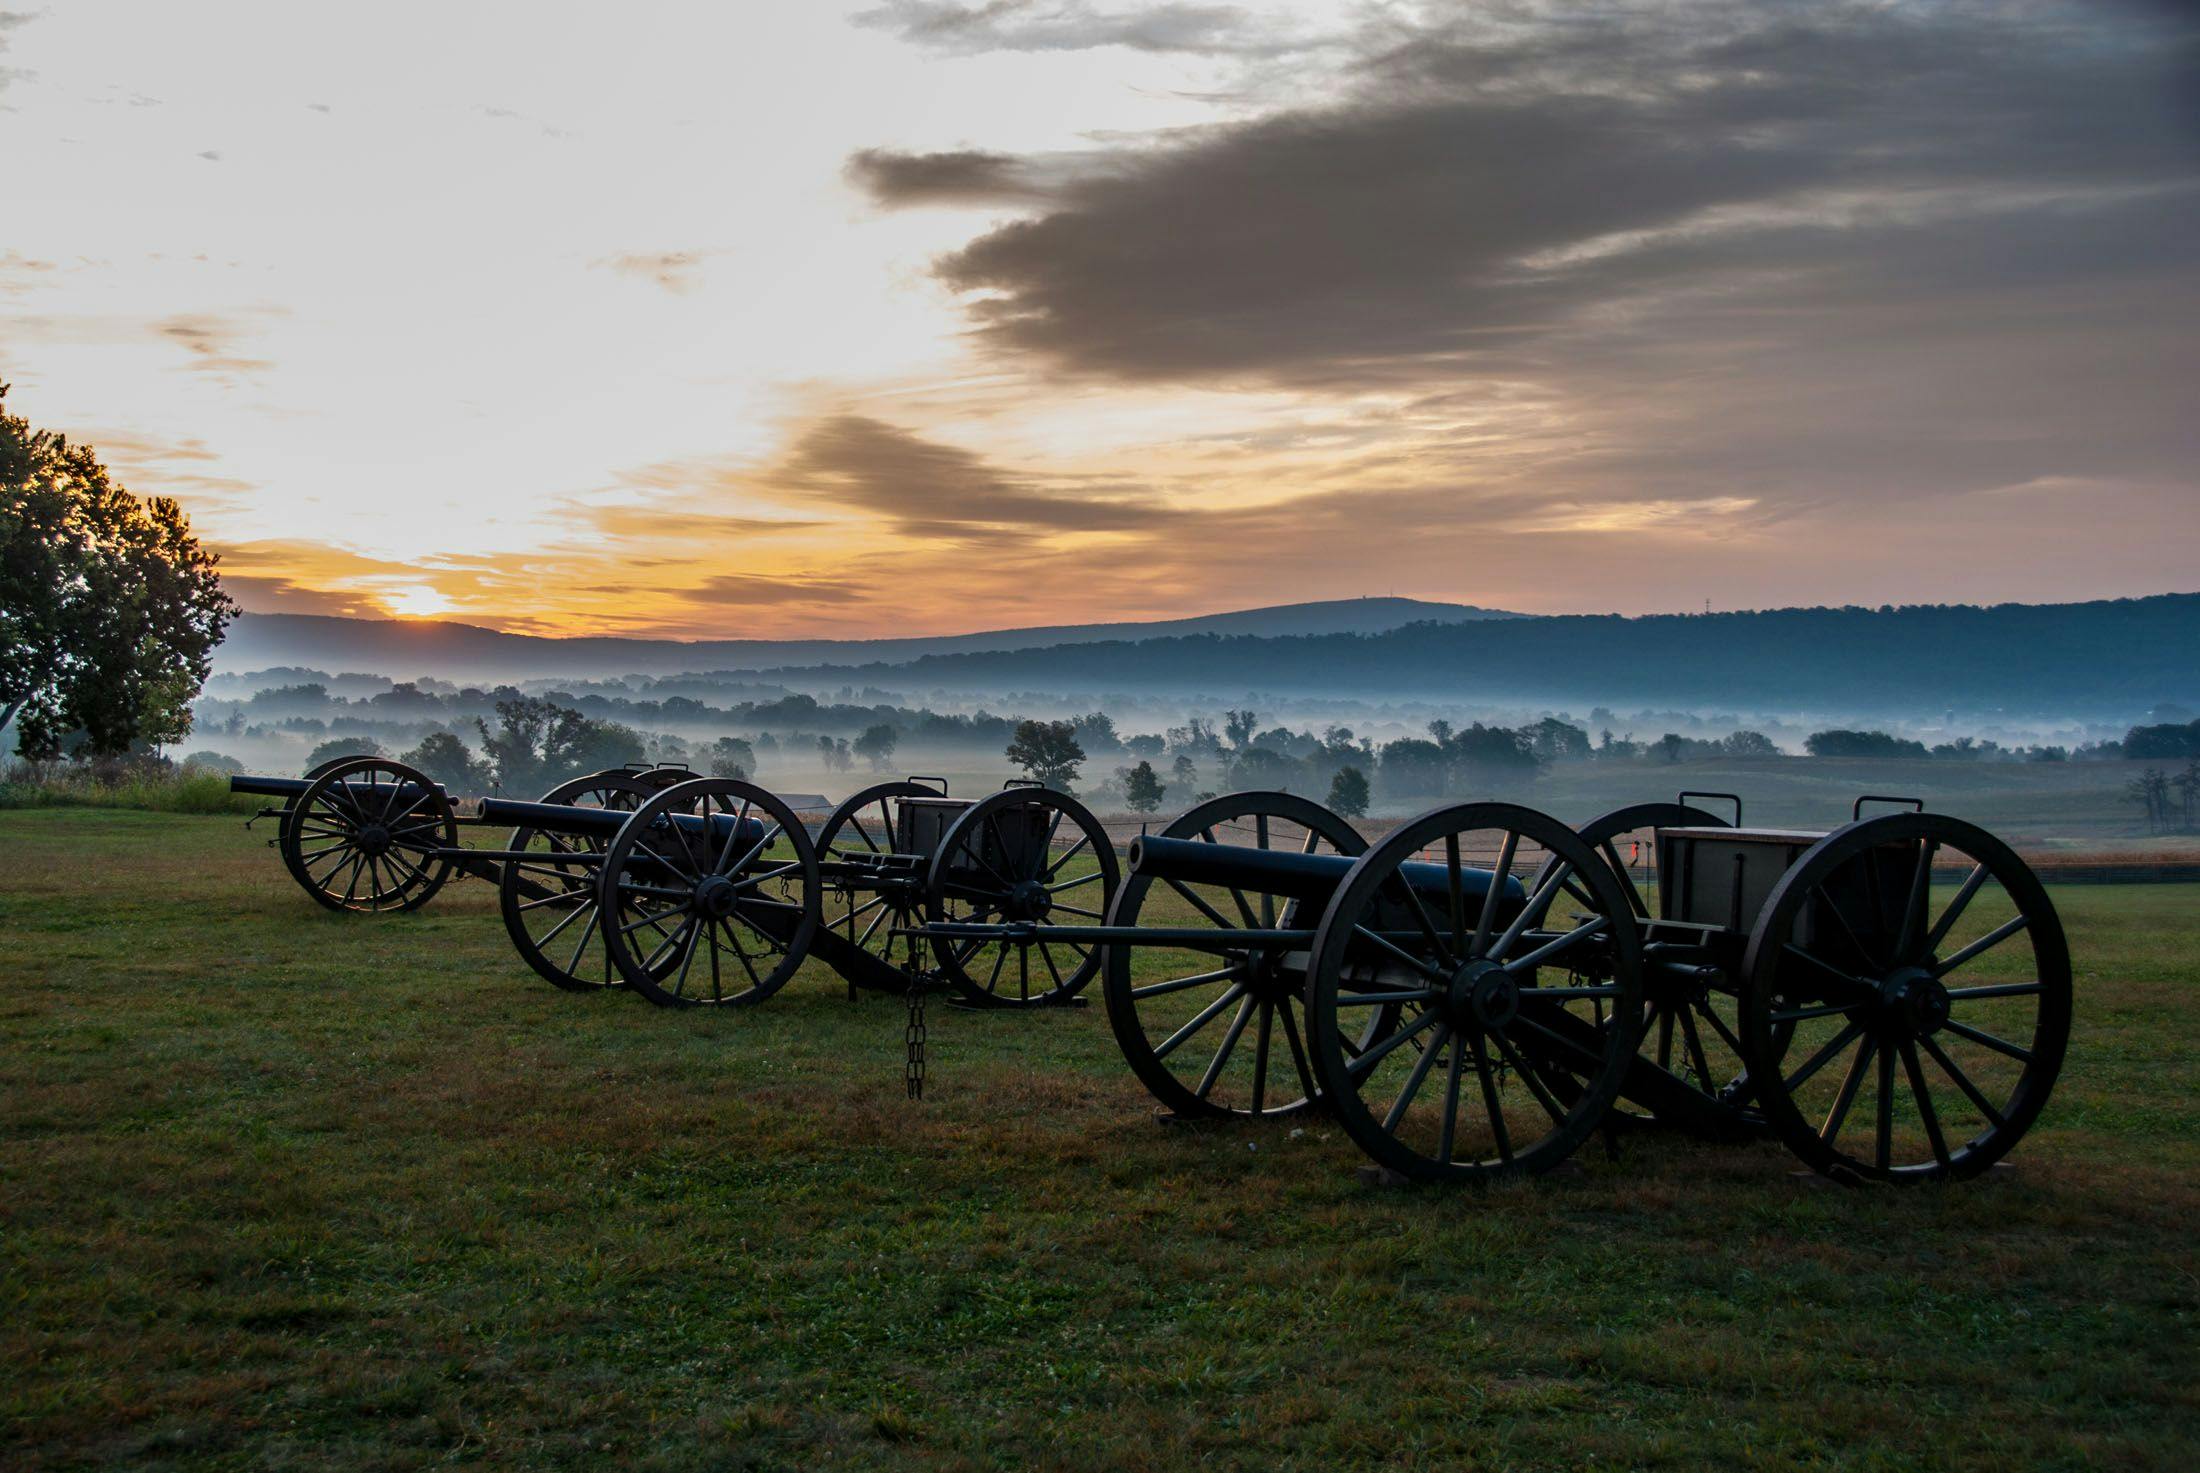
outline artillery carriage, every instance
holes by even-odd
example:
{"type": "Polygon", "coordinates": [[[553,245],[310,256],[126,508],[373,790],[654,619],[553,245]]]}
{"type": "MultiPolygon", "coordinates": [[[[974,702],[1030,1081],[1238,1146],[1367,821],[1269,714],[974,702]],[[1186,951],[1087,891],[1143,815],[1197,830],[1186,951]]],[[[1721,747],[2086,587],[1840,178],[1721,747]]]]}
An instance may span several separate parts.
{"type": "Polygon", "coordinates": [[[1912,802],[1825,833],[1743,827],[1740,799],[1709,793],[1618,809],[1576,829],[1532,809],[1499,801],[1446,805],[1403,823],[1371,845],[1337,814],[1288,793],[1236,793],[1208,801],[1128,845],[1126,868],[1100,822],[1068,795],[1021,783],[979,799],[950,798],[939,780],[911,778],[855,793],[812,833],[784,802],[752,784],[642,768],[580,778],[531,803],[489,798],[467,818],[426,778],[381,759],[348,759],[301,780],[237,779],[238,789],[282,797],[284,858],[317,901],[341,909],[415,909],[455,871],[494,879],[512,939],[535,970],[564,988],[624,985],[663,1005],[743,1004],[771,996],[814,954],[858,988],[907,996],[915,1050],[928,993],[991,1009],[1064,1005],[1100,978],[1110,1026],[1132,1071],[1176,1121],[1328,1112],[1385,1173],[1407,1180],[1480,1181],[1551,1170],[1598,1132],[1653,1123],[1720,1140],[1776,1136],[1812,1168],[1844,1180],[1912,1181],[1969,1177],[2004,1156],[2036,1119],[2059,1071],[2071,1019],[2070,959],[2051,903],[2025,863],[1985,831],[1912,802]],[[515,825],[504,850],[465,849],[455,831],[463,823],[515,825]]]}

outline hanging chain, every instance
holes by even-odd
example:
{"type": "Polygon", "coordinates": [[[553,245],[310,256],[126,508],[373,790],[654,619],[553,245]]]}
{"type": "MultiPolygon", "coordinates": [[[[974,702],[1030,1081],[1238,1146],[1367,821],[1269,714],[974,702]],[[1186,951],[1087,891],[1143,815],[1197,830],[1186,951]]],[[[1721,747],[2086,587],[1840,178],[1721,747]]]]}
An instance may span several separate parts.
{"type": "Polygon", "coordinates": [[[926,1068],[926,1031],[925,1008],[928,989],[923,969],[918,965],[919,943],[913,935],[909,940],[909,957],[904,971],[908,978],[905,1083],[908,1099],[917,1100],[923,1097],[926,1068]]]}

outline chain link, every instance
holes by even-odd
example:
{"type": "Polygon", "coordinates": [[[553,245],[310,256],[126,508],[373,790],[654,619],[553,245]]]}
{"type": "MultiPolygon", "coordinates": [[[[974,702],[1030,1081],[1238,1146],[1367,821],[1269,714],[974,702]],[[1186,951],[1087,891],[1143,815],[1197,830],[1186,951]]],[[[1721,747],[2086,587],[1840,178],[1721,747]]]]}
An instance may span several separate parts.
{"type": "Polygon", "coordinates": [[[905,971],[908,979],[905,1082],[908,1099],[917,1100],[923,1097],[926,1068],[926,1031],[925,1008],[928,989],[923,969],[918,965],[919,947],[914,937],[910,939],[909,958],[905,971]]]}

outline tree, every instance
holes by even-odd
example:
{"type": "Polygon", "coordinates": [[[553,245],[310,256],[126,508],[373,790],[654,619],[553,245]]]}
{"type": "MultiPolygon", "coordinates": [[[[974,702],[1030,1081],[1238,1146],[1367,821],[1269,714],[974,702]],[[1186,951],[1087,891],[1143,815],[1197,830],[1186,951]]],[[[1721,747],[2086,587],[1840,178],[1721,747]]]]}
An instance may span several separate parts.
{"type": "Polygon", "coordinates": [[[1448,761],[1446,750],[1430,740],[1402,738],[1386,744],[1381,749],[1379,773],[1387,793],[1394,796],[1433,795],[1441,794],[1445,790],[1448,761]]]}
{"type": "Polygon", "coordinates": [[[1019,722],[1004,752],[1009,761],[1043,784],[1067,791],[1075,780],[1086,755],[1076,738],[1074,725],[1067,721],[1044,722],[1028,719],[1019,722]]]}
{"type": "Polygon", "coordinates": [[[1098,755],[1123,750],[1124,743],[1117,732],[1113,718],[1104,712],[1097,711],[1070,719],[1078,742],[1090,754],[1098,755]]]}
{"type": "Polygon", "coordinates": [[[1257,728],[1259,714],[1251,709],[1233,710],[1224,712],[1224,732],[1233,749],[1242,751],[1250,742],[1257,728]]]}
{"type": "Polygon", "coordinates": [[[1364,772],[1358,766],[1345,766],[1337,771],[1332,780],[1328,796],[1328,806],[1340,815],[1350,818],[1363,817],[1367,811],[1370,799],[1369,782],[1364,772]]]}
{"type": "Polygon", "coordinates": [[[116,756],[139,744],[178,741],[191,730],[191,705],[211,668],[211,655],[238,609],[220,586],[216,556],[203,549],[177,502],[160,496],[141,500],[113,482],[90,448],[32,428],[3,409],[7,386],[0,383],[0,730],[16,722],[19,748],[27,757],[48,758],[70,752],[116,756]]]}
{"type": "Polygon", "coordinates": [[[616,723],[591,720],[579,711],[540,697],[516,697],[497,701],[494,708],[500,724],[495,732],[477,718],[490,775],[499,788],[512,793],[538,793],[572,777],[641,760],[645,744],[639,732],[616,723]]]}
{"type": "Polygon", "coordinates": [[[1543,764],[1587,760],[1592,753],[1589,738],[1585,730],[1553,717],[1545,717],[1522,732],[1535,758],[1543,764]]]}
{"type": "Polygon", "coordinates": [[[1161,735],[1148,733],[1136,735],[1122,739],[1122,746],[1133,755],[1149,759],[1160,755],[1164,752],[1166,743],[1161,735]]]}
{"type": "Polygon", "coordinates": [[[488,766],[476,758],[454,733],[439,731],[427,735],[419,745],[401,755],[398,760],[457,793],[473,794],[485,791],[489,785],[488,766]]]}
{"type": "Polygon", "coordinates": [[[197,772],[224,776],[240,774],[247,770],[240,761],[221,752],[209,750],[191,752],[181,760],[180,766],[186,774],[197,772]]]}
{"type": "Polygon", "coordinates": [[[339,736],[322,742],[312,749],[307,758],[307,766],[309,770],[338,759],[349,757],[381,757],[386,755],[385,749],[373,739],[363,736],[339,736]]]}
{"type": "Polygon", "coordinates": [[[1123,770],[1119,774],[1123,782],[1128,806],[1135,812],[1149,813],[1157,809],[1165,796],[1166,791],[1150,761],[1142,760],[1134,766],[1123,770]]]}
{"type": "Polygon", "coordinates": [[[1230,780],[1232,785],[1240,790],[1257,789],[1285,790],[1295,778],[1302,776],[1302,770],[1298,764],[1283,753],[1267,747],[1255,745],[1247,747],[1236,756],[1231,765],[1230,780]]]}
{"type": "Polygon", "coordinates": [[[867,760],[873,772],[883,772],[887,769],[898,743],[898,733],[892,724],[882,722],[867,727],[853,742],[853,753],[867,760]]]}
{"type": "Polygon", "coordinates": [[[756,770],[755,750],[749,742],[739,737],[728,736],[717,739],[710,748],[709,763],[710,776],[744,781],[756,770]]]}
{"type": "Polygon", "coordinates": [[[1426,727],[1429,738],[1440,747],[1448,746],[1455,732],[1455,727],[1452,722],[1441,718],[1429,721],[1426,727]]]}
{"type": "Polygon", "coordinates": [[[1771,739],[1762,733],[1752,730],[1735,730],[1719,744],[1727,756],[1743,758],[1775,758],[1781,755],[1780,749],[1771,739]]]}
{"type": "Polygon", "coordinates": [[[1178,786],[1188,787],[1196,784],[1197,772],[1197,765],[1188,754],[1180,752],[1175,756],[1171,767],[1172,777],[1178,786]]]}
{"type": "Polygon", "coordinates": [[[1830,729],[1809,734],[1805,740],[1805,750],[1814,757],[1859,757],[1868,758],[1925,757],[1929,753],[1922,742],[1894,737],[1886,732],[1840,729],[1830,729]]]}
{"type": "Polygon", "coordinates": [[[853,766],[850,744],[845,738],[836,739],[829,735],[820,735],[817,740],[820,761],[829,770],[843,773],[853,766]]]}

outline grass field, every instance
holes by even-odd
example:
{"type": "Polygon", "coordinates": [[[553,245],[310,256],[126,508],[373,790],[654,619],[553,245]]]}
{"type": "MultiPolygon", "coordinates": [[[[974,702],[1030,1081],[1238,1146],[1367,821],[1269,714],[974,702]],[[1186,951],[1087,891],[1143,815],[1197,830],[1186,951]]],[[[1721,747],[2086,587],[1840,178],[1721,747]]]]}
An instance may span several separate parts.
{"type": "Polygon", "coordinates": [[[1257,1466],[2189,1467],[2199,1434],[2200,886],[2080,887],[2058,893],[2078,970],[2078,1027],[2060,1093],[2010,1169],[1950,1190],[1854,1192],[1799,1178],[1776,1145],[1719,1148],[1641,1135],[1563,1175],[1481,1194],[1361,1186],[1358,1152],[1331,1126],[1159,1128],[1096,1008],[1008,1016],[932,1011],[929,1097],[902,1097],[902,1009],[890,998],[853,1002],[816,966],[765,1007],[735,1015],[655,1012],[629,996],[557,993],[511,956],[486,885],[456,885],[421,914],[368,920],[315,909],[235,819],[102,810],[0,812],[0,1466],[386,1467],[1257,1466]]]}

